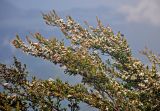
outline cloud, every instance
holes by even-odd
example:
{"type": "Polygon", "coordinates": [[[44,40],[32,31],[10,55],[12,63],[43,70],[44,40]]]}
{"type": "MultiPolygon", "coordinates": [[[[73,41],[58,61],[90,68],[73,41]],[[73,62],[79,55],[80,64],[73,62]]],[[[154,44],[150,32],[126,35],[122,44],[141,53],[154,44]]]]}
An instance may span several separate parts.
{"type": "Polygon", "coordinates": [[[129,22],[145,22],[150,23],[156,26],[160,26],[160,1],[158,0],[139,0],[136,4],[136,6],[134,3],[134,6],[130,4],[131,5],[127,4],[123,5],[120,9],[121,12],[127,15],[126,18],[129,22]]]}

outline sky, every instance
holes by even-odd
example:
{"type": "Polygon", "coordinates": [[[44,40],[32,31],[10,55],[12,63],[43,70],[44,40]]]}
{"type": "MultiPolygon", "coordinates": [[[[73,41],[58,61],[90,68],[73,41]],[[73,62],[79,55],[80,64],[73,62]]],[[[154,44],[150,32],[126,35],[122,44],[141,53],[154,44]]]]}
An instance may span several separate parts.
{"type": "MultiPolygon", "coordinates": [[[[96,26],[96,16],[98,16],[106,26],[110,25],[116,33],[120,31],[124,34],[128,41],[132,50],[133,50],[133,54],[137,58],[141,58],[139,52],[146,47],[156,52],[156,53],[160,53],[159,43],[160,39],[160,1],[158,0],[97,0],[15,0],[0,0],[0,62],[8,64],[12,62],[12,57],[15,56],[23,62],[27,64],[30,71],[41,78],[45,79],[51,77],[64,77],[63,72],[59,67],[41,59],[29,56],[14,48],[10,43],[15,37],[16,34],[19,34],[24,41],[25,36],[35,32],[39,32],[46,37],[56,37],[62,39],[64,35],[58,32],[56,28],[47,26],[43,21],[41,13],[46,13],[54,9],[64,20],[66,16],[71,15],[76,21],[84,25],[83,21],[88,21],[91,25],[96,26]]],[[[70,82],[70,77],[65,77],[64,80],[69,80],[70,82]]]]}
{"type": "Polygon", "coordinates": [[[15,56],[21,61],[27,65],[29,72],[33,75],[37,76],[42,79],[47,79],[51,77],[56,78],[60,78],[65,81],[68,81],[73,84],[81,81],[81,76],[71,77],[64,74],[62,69],[47,61],[27,55],[16,49],[11,45],[11,41],[14,39],[16,34],[19,34],[24,41],[25,36],[35,32],[39,32],[47,38],[50,37],[56,37],[62,40],[63,36],[56,28],[47,26],[44,22],[41,14],[42,12],[46,13],[54,9],[64,20],[66,16],[71,15],[74,19],[82,25],[84,25],[83,21],[88,21],[90,25],[96,26],[96,16],[98,16],[102,21],[104,25],[108,25],[116,32],[120,31],[124,34],[128,41],[133,52],[133,55],[137,58],[143,59],[143,57],[138,53],[146,47],[147,47],[160,55],[160,42],[159,44],[160,38],[160,1],[158,0],[0,0],[0,63],[12,64],[12,57],[15,56]]]}

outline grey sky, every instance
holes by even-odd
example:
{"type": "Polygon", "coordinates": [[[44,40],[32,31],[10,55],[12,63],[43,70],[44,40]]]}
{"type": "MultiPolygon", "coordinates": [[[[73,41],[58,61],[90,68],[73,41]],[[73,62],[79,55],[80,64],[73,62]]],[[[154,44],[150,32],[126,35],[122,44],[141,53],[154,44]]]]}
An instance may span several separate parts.
{"type": "MultiPolygon", "coordinates": [[[[64,11],[73,9],[77,9],[82,8],[80,9],[87,8],[108,7],[112,8],[112,10],[113,14],[115,11],[125,15],[127,17],[123,18],[126,19],[127,22],[142,22],[151,23],[151,25],[155,25],[160,26],[160,12],[159,14],[160,9],[159,7],[160,3],[159,0],[136,0],[132,1],[124,0],[97,0],[99,1],[95,0],[59,0],[16,0],[16,2],[13,0],[6,0],[8,6],[11,6],[11,8],[9,7],[5,8],[4,13],[11,9],[13,7],[17,8],[19,10],[34,10],[43,11],[50,10],[54,9],[58,11],[64,11]]],[[[5,0],[1,0],[2,3],[5,0]]],[[[2,4],[3,6],[1,7],[4,7],[4,5],[2,4]]]]}
{"type": "MultiPolygon", "coordinates": [[[[116,0],[97,0],[99,1],[95,0],[16,0],[16,2],[12,0],[6,0],[8,1],[14,5],[20,8],[28,10],[29,9],[44,9],[42,10],[54,9],[52,8],[59,10],[65,10],[73,8],[91,8],[101,6],[106,6],[110,4],[115,4],[119,3],[117,4],[121,3],[117,0],[119,2],[116,2],[116,0]],[[24,5],[25,3],[25,7],[24,5]]],[[[127,0],[123,0],[121,1],[125,1],[127,0]]]]}

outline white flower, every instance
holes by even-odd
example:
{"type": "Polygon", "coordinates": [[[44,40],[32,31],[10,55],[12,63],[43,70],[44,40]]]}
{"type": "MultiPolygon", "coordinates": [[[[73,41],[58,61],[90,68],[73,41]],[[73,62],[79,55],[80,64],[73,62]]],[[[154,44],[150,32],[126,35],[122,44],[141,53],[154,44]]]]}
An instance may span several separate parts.
{"type": "Polygon", "coordinates": [[[32,87],[34,83],[29,83],[29,87],[32,87]]]}
{"type": "Polygon", "coordinates": [[[107,111],[109,110],[107,106],[105,109],[107,111]]]}
{"type": "Polygon", "coordinates": [[[48,80],[49,85],[52,85],[54,81],[54,79],[50,78],[48,80]]]}
{"type": "Polygon", "coordinates": [[[49,78],[48,81],[53,82],[55,80],[53,78],[49,78]]]}
{"type": "Polygon", "coordinates": [[[108,26],[107,28],[108,32],[112,32],[112,29],[108,26]]]}
{"type": "Polygon", "coordinates": [[[66,96],[69,98],[73,96],[71,95],[66,96]]]}
{"type": "Polygon", "coordinates": [[[144,80],[145,83],[149,82],[147,81],[149,80],[144,80]]]}
{"type": "Polygon", "coordinates": [[[98,54],[98,51],[96,50],[94,50],[93,53],[98,54]]]}
{"type": "Polygon", "coordinates": [[[131,78],[131,80],[133,80],[137,79],[135,75],[132,75],[131,78]]]}
{"type": "Polygon", "coordinates": [[[10,96],[8,94],[7,99],[8,99],[12,96],[10,96]]]}
{"type": "Polygon", "coordinates": [[[3,86],[7,87],[8,85],[9,87],[9,83],[3,83],[3,86]]]}
{"type": "Polygon", "coordinates": [[[17,94],[13,93],[11,97],[14,98],[18,97],[17,96],[17,94]]]}
{"type": "Polygon", "coordinates": [[[33,45],[40,45],[37,43],[33,43],[33,45]]]}
{"type": "Polygon", "coordinates": [[[119,91],[116,93],[119,95],[122,93],[119,91]]]}
{"type": "Polygon", "coordinates": [[[141,83],[137,85],[141,86],[139,87],[145,87],[145,84],[141,83]]]}
{"type": "Polygon", "coordinates": [[[142,72],[138,75],[143,76],[144,76],[144,73],[142,72]]]}
{"type": "Polygon", "coordinates": [[[64,64],[61,68],[65,70],[66,68],[67,70],[67,68],[64,64]]]}
{"type": "Polygon", "coordinates": [[[78,46],[74,45],[71,47],[76,50],[77,48],[78,50],[78,46]]]}

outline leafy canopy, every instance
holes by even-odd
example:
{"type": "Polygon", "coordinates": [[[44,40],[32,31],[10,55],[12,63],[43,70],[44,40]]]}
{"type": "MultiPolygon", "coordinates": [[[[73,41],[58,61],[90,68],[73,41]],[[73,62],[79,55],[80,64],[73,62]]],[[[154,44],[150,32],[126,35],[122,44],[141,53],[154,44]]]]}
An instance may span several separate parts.
{"type": "Polygon", "coordinates": [[[17,35],[15,40],[12,42],[15,47],[33,56],[42,58],[60,66],[64,68],[64,73],[71,75],[81,75],[82,79],[81,83],[76,85],[71,85],[58,79],[55,80],[51,78],[47,80],[40,80],[34,77],[31,80],[27,79],[28,72],[26,70],[26,66],[22,66],[20,62],[15,58],[14,66],[8,67],[2,63],[0,66],[1,84],[5,90],[0,93],[0,109],[6,111],[11,109],[26,110],[30,108],[36,110],[55,110],[59,111],[66,110],[67,107],[61,105],[62,101],[68,101],[68,107],[72,111],[80,111],[79,102],[83,102],[102,111],[158,111],[160,108],[160,75],[159,73],[160,57],[156,55],[147,49],[146,49],[140,53],[144,54],[151,63],[148,65],[143,63],[139,60],[132,56],[132,52],[123,34],[119,32],[115,34],[110,27],[103,25],[101,21],[97,18],[97,27],[92,27],[86,21],[85,23],[87,28],[82,27],[69,16],[68,16],[66,22],[58,16],[54,10],[48,14],[43,14],[43,17],[46,23],[51,26],[58,27],[67,39],[71,41],[71,45],[66,47],[64,41],[58,41],[56,38],[52,39],[46,39],[39,33],[32,34],[32,38],[26,36],[27,44],[22,41],[18,35],[17,35]]]}

